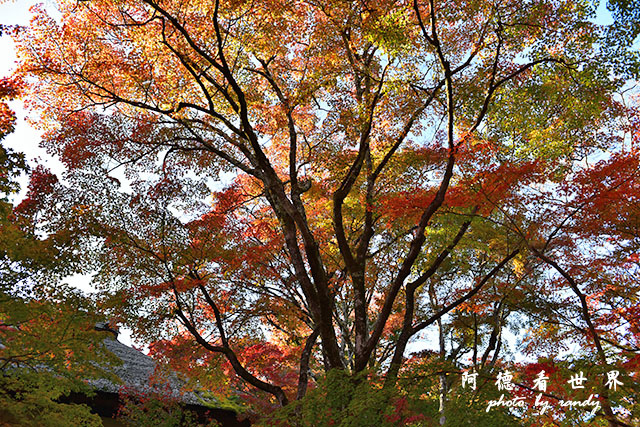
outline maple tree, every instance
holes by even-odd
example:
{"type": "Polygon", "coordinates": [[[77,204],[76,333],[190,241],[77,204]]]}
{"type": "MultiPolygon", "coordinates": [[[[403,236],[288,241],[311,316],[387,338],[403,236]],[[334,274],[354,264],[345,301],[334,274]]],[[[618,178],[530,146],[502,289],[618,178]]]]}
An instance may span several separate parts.
{"type": "Polygon", "coordinates": [[[82,269],[73,262],[73,251],[78,249],[71,235],[64,230],[44,236],[39,233],[37,218],[51,201],[51,193],[57,182],[56,177],[40,166],[29,171],[23,155],[4,146],[3,139],[15,129],[16,115],[5,101],[18,97],[21,87],[21,81],[4,77],[0,81],[0,425],[64,426],[80,422],[88,426],[101,425],[99,418],[85,405],[63,403],[60,399],[72,392],[92,392],[85,380],[108,375],[89,361],[114,361],[100,346],[101,337],[93,330],[99,315],[94,302],[81,295],[79,291],[61,283],[63,277],[82,269]],[[30,182],[25,199],[15,207],[9,197],[19,191],[19,174],[30,172],[30,182]]]}
{"type": "MultiPolygon", "coordinates": [[[[18,73],[28,85],[27,103],[38,113],[45,147],[68,167],[64,185],[42,192],[53,198],[42,229],[76,235],[88,262],[99,267],[93,283],[104,292],[100,304],[152,345],[152,350],[213,389],[239,379],[246,393],[266,392],[274,398],[261,404],[286,406],[291,400],[303,398],[319,372],[381,373],[387,390],[400,384],[416,365],[406,361],[409,344],[427,330],[437,328],[439,354],[432,356],[456,369],[472,368],[490,375],[509,362],[503,332],[531,323],[525,343],[531,356],[557,358],[560,345],[580,343],[582,360],[591,360],[602,369],[624,366],[631,391],[638,360],[638,116],[632,98],[622,90],[639,69],[629,38],[592,22],[593,5],[585,1],[424,1],[328,2],[261,0],[251,2],[219,1],[59,1],[56,16],[37,6],[30,26],[16,33],[20,59],[18,73]],[[238,378],[223,379],[231,369],[238,378]]],[[[593,421],[624,426],[630,418],[613,408],[632,405],[598,385],[604,408],[593,421]]],[[[447,397],[454,380],[444,370],[439,376],[440,414],[446,418],[447,397]]]]}

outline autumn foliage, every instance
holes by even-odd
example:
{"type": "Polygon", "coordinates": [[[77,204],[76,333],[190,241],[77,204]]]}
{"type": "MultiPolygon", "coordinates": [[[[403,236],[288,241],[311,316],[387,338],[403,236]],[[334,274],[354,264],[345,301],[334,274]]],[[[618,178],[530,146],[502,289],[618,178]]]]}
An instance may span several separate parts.
{"type": "MultiPolygon", "coordinates": [[[[483,401],[495,397],[492,380],[501,369],[520,369],[523,385],[531,380],[532,369],[562,366],[563,375],[590,364],[599,374],[613,368],[624,370],[625,386],[610,394],[601,383],[592,386],[603,402],[600,413],[579,416],[595,425],[629,425],[638,420],[636,394],[639,339],[640,196],[637,95],[626,86],[639,69],[628,39],[593,21],[594,5],[587,1],[277,1],[57,1],[55,15],[37,5],[31,25],[16,32],[25,97],[44,133],[42,145],[68,167],[60,182],[36,169],[33,192],[17,211],[46,211],[41,227],[49,233],[68,233],[83,248],[75,254],[94,267],[100,307],[149,344],[155,356],[167,360],[203,386],[262,415],[279,408],[301,424],[332,387],[346,391],[341,401],[332,403],[337,419],[326,412],[327,426],[360,413],[391,426],[450,422],[474,415],[476,425],[536,424],[541,418],[508,410],[486,413],[483,401]],[[459,386],[462,371],[478,371],[486,386],[469,396],[459,386]],[[369,413],[362,396],[374,396],[369,413]],[[426,346],[433,352],[410,355],[426,346]]],[[[572,423],[562,412],[548,412],[547,422],[572,423]]],[[[553,389],[559,399],[568,393],[553,389]]]]}

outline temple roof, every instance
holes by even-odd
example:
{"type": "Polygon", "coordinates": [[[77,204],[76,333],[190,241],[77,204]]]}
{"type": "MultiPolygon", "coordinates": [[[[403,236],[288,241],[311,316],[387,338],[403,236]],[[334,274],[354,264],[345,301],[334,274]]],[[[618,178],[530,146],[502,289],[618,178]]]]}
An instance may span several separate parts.
{"type": "Polygon", "coordinates": [[[97,324],[95,329],[113,332],[115,337],[106,337],[103,341],[106,348],[122,361],[121,365],[109,366],[105,368],[121,379],[122,384],[117,384],[105,378],[91,380],[88,382],[98,390],[107,392],[118,393],[123,386],[130,391],[145,393],[155,391],[166,394],[168,389],[172,398],[178,399],[181,403],[205,406],[205,402],[211,399],[205,399],[196,392],[181,390],[186,382],[181,380],[175,372],[167,371],[160,371],[158,364],[149,356],[135,349],[124,344],[117,340],[117,331],[101,327],[97,324]]]}

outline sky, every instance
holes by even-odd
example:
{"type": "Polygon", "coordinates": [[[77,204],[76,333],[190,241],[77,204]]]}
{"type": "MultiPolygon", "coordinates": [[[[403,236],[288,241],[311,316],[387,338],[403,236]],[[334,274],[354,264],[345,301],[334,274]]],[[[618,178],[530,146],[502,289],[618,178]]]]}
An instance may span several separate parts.
{"type": "MultiPolygon", "coordinates": [[[[7,137],[3,142],[5,146],[19,152],[24,152],[31,165],[39,163],[47,167],[53,172],[59,175],[65,170],[61,162],[46,153],[39,145],[41,133],[26,122],[26,113],[23,109],[21,101],[13,101],[9,103],[17,115],[18,119],[15,132],[7,137]]],[[[29,11],[30,7],[38,3],[44,3],[45,7],[53,6],[53,2],[49,1],[20,0],[14,1],[6,1],[0,0],[0,25],[27,25],[31,15],[29,11]]],[[[2,36],[0,40],[0,77],[9,75],[15,67],[16,56],[14,50],[15,46],[9,36],[2,36]]],[[[67,278],[66,282],[87,292],[91,292],[90,276],[75,275],[67,278]]],[[[606,1],[600,1],[596,21],[600,24],[608,24],[612,22],[610,15],[606,8],[606,1]]],[[[128,345],[132,345],[131,332],[126,329],[121,329],[119,340],[128,345]]],[[[26,189],[27,177],[21,177],[22,191],[14,197],[14,201],[19,201],[24,196],[26,189]]],[[[416,348],[414,343],[409,350],[415,351],[423,348],[416,348]]]]}
{"type": "MultiPolygon", "coordinates": [[[[2,143],[15,151],[25,152],[31,164],[35,164],[34,159],[39,158],[39,161],[57,173],[63,171],[63,165],[39,147],[41,133],[29,125],[26,121],[26,113],[22,108],[22,100],[8,102],[19,117],[15,132],[7,137],[2,143]]],[[[32,0],[5,2],[0,1],[0,25],[27,25],[31,15],[29,11],[30,7],[38,2],[32,0]]],[[[16,55],[14,49],[15,45],[10,37],[5,35],[0,38],[0,76],[4,77],[10,74],[15,68],[16,55]]],[[[22,192],[15,198],[19,200],[25,195],[26,185],[22,185],[22,192]]],[[[26,177],[23,177],[22,184],[26,183],[26,177]]]]}

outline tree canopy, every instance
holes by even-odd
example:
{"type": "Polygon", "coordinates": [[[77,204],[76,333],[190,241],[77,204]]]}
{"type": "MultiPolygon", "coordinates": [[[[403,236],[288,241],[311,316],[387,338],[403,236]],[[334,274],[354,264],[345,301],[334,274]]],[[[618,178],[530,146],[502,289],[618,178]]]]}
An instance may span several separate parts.
{"type": "MultiPolygon", "coordinates": [[[[90,392],[85,380],[108,374],[89,361],[113,361],[100,345],[100,338],[94,330],[95,321],[100,318],[95,303],[82,295],[78,290],[62,284],[62,278],[74,272],[82,271],[82,265],[73,262],[73,252],[78,250],[75,238],[63,229],[43,235],[39,229],[40,217],[51,203],[53,189],[57,184],[57,178],[40,166],[30,172],[22,153],[17,153],[0,144],[0,425],[66,426],[75,423],[91,426],[101,425],[99,419],[87,406],[61,403],[60,398],[73,391],[90,392]],[[18,176],[29,171],[31,180],[25,199],[15,207],[10,201],[10,197],[19,190],[18,176]]],[[[22,86],[19,79],[0,78],[0,142],[15,129],[16,115],[6,102],[18,96],[22,86]]]]}
{"type": "MultiPolygon", "coordinates": [[[[628,425],[637,419],[637,371],[640,342],[638,291],[640,201],[637,98],[629,82],[637,77],[638,57],[630,47],[637,32],[625,2],[610,2],[623,32],[594,23],[595,7],[590,1],[531,0],[453,1],[226,1],[87,0],[58,2],[55,15],[37,5],[30,26],[16,30],[20,61],[17,73],[25,83],[26,99],[44,133],[42,144],[68,167],[60,183],[37,179],[25,210],[48,198],[39,226],[44,233],[74,236],[74,259],[98,270],[93,281],[100,291],[100,306],[150,344],[153,351],[218,393],[241,390],[245,401],[264,409],[303,399],[307,390],[345,376],[352,382],[342,406],[377,388],[361,389],[363,374],[380,377],[386,391],[403,388],[406,380],[429,370],[438,380],[429,385],[441,399],[434,413],[453,424],[457,415],[446,409],[455,399],[461,371],[476,371],[490,383],[501,370],[520,366],[523,385],[534,366],[548,372],[592,369],[593,377],[619,369],[623,385],[614,394],[598,379],[589,384],[603,404],[599,413],[576,415],[597,425],[628,425]],[[411,355],[411,344],[432,339],[438,351],[411,355]],[[518,365],[514,351],[529,356],[530,364],[518,365]],[[517,349],[504,336],[520,332],[517,349]]],[[[527,425],[536,419],[505,409],[500,415],[527,425]]],[[[536,418],[572,422],[551,411],[536,418]]],[[[403,419],[396,399],[396,412],[385,414],[387,421],[403,419]]],[[[568,391],[558,388],[554,396],[566,399],[568,391]]],[[[309,401],[323,394],[315,389],[309,401]]]]}

